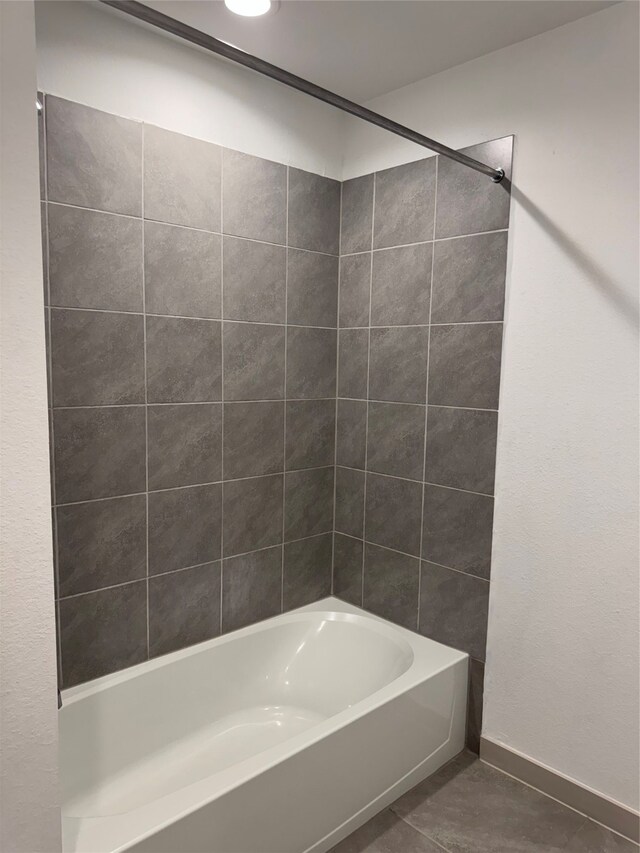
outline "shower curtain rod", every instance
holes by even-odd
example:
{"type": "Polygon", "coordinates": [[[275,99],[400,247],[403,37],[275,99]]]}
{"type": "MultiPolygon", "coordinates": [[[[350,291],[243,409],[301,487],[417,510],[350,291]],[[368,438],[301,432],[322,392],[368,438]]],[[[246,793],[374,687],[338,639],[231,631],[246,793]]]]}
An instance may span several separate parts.
{"type": "Polygon", "coordinates": [[[503,179],[505,171],[491,167],[347,99],[250,54],[153,9],[136,0],[99,0],[104,4],[139,19],[171,34],[278,81],[377,126],[484,174],[497,183],[503,179]]]}

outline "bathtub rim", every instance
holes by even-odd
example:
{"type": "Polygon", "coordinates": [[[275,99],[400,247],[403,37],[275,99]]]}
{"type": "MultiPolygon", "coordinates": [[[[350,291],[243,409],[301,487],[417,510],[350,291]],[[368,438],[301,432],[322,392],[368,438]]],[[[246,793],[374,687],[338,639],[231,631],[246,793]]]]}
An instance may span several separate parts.
{"type": "Polygon", "coordinates": [[[411,648],[414,657],[405,671],[371,694],[285,742],[259,752],[218,773],[193,782],[177,790],[130,811],[118,814],[77,817],[63,814],[63,827],[84,826],[107,829],[112,822],[131,820],[135,825],[141,822],[146,826],[130,827],[133,831],[125,841],[113,839],[118,846],[108,848],[114,853],[123,853],[135,844],[195,812],[213,800],[223,796],[382,706],[415,688],[446,670],[458,666],[469,658],[468,654],[444,645],[329,595],[321,600],[168,654],[62,691],[63,705],[72,704],[173,662],[222,646],[240,637],[263,631],[273,622],[295,622],[300,615],[332,613],[351,615],[375,625],[377,631],[386,635],[398,634],[411,648]],[[429,653],[435,650],[442,659],[438,666],[429,661],[429,653]],[[176,800],[169,815],[161,806],[172,799],[176,800]],[[219,777],[225,773],[231,778],[224,780],[219,777]]]}
{"type": "Polygon", "coordinates": [[[244,636],[260,633],[276,622],[283,624],[297,621],[297,615],[334,612],[361,617],[356,624],[361,621],[374,622],[377,632],[387,636],[399,645],[409,646],[412,658],[407,669],[391,681],[357,703],[339,712],[334,717],[354,709],[362,702],[366,702],[404,677],[427,655],[419,653],[434,645],[451,653],[452,659],[429,673],[433,675],[460,659],[469,658],[468,654],[426,637],[333,596],[328,596],[313,603],[281,613],[244,627],[220,634],[210,639],[141,662],[112,673],[61,690],[62,708],[75,703],[112,687],[129,681],[139,676],[211,649],[221,647],[244,636]],[[414,642],[420,645],[417,656],[414,642]],[[392,635],[398,633],[400,642],[392,635]]]}

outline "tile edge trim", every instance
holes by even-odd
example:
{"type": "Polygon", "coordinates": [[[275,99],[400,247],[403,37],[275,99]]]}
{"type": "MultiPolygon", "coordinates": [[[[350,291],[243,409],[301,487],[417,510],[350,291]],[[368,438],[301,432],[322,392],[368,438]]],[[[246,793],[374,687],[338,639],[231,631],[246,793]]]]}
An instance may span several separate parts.
{"type": "Polygon", "coordinates": [[[480,739],[480,757],[482,761],[530,786],[637,844],[640,840],[640,821],[638,813],[627,807],[622,805],[539,763],[533,759],[483,736],[480,739]]]}

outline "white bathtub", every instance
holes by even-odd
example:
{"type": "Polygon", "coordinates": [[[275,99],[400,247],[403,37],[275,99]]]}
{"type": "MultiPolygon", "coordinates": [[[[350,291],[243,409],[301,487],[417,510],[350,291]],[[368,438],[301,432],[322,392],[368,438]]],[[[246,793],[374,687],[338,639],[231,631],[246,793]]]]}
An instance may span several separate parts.
{"type": "Polygon", "coordinates": [[[215,639],[65,691],[60,715],[64,853],[112,853],[125,850],[147,853],[323,853],[381,809],[464,748],[467,656],[365,613],[332,597],[314,604],[215,639]]]}

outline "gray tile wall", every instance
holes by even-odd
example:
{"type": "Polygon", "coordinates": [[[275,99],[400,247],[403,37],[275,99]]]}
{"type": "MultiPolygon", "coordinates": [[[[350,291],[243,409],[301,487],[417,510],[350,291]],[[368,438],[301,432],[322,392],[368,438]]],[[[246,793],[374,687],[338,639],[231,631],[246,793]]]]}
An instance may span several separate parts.
{"type": "MultiPolygon", "coordinates": [[[[49,356],[54,522],[61,680],[66,687],[334,594],[471,654],[469,744],[475,745],[480,727],[490,573],[494,480],[510,183],[497,184],[444,158],[429,158],[342,183],[48,96],[40,121],[46,318],[49,356]]],[[[467,149],[472,155],[510,171],[512,140],[507,138],[467,149]]]]}
{"type": "MultiPolygon", "coordinates": [[[[443,157],[433,157],[344,182],[342,188],[335,516],[333,590],[336,595],[427,636],[467,652],[471,657],[468,744],[476,749],[480,729],[490,575],[493,504],[510,188],[508,179],[497,185],[480,175],[443,157]]],[[[512,137],[468,148],[468,154],[503,169],[511,176],[512,137]]]]}
{"type": "Polygon", "coordinates": [[[47,95],[41,123],[42,196],[45,254],[45,301],[49,351],[53,500],[61,681],[65,688],[321,598],[331,592],[340,204],[340,183],[47,95]]]}

